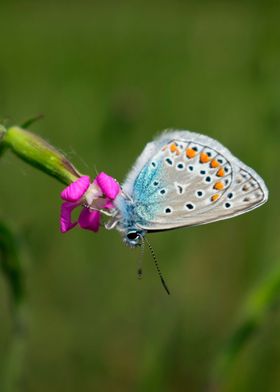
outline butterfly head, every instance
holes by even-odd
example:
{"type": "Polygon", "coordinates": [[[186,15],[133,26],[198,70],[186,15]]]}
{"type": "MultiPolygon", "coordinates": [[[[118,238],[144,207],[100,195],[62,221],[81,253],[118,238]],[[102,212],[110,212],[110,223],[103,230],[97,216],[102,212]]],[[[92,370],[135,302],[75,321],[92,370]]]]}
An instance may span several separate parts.
{"type": "Polygon", "coordinates": [[[123,240],[126,245],[130,247],[134,247],[141,246],[142,242],[143,244],[143,239],[144,233],[143,231],[134,229],[131,229],[126,231],[123,236],[123,240]]]}

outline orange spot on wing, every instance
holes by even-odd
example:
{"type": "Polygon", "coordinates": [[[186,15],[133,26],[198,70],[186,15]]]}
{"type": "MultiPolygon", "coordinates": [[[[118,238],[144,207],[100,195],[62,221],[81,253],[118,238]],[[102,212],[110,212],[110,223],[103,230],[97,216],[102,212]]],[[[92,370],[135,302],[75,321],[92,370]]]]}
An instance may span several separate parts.
{"type": "Polygon", "coordinates": [[[171,152],[175,152],[177,154],[175,155],[180,155],[180,151],[176,145],[177,144],[173,143],[170,145],[170,150],[171,152]]]}
{"type": "Polygon", "coordinates": [[[220,182],[216,182],[213,188],[219,190],[223,190],[224,188],[224,184],[223,183],[219,181],[220,182]]]}
{"type": "Polygon", "coordinates": [[[224,170],[222,167],[217,171],[216,175],[220,177],[223,177],[225,174],[224,170]]]}
{"type": "Polygon", "coordinates": [[[196,151],[191,148],[187,148],[186,151],[186,156],[191,159],[192,158],[194,158],[196,154],[196,151]]]}
{"type": "Polygon", "coordinates": [[[216,168],[219,167],[219,163],[214,159],[213,159],[210,164],[210,165],[212,168],[216,168]]]}
{"type": "Polygon", "coordinates": [[[200,155],[200,161],[201,163],[205,163],[209,162],[209,158],[207,154],[203,152],[201,152],[200,155]]]}
{"type": "Polygon", "coordinates": [[[213,202],[219,199],[220,195],[219,194],[215,194],[211,197],[211,201],[213,202]]]}

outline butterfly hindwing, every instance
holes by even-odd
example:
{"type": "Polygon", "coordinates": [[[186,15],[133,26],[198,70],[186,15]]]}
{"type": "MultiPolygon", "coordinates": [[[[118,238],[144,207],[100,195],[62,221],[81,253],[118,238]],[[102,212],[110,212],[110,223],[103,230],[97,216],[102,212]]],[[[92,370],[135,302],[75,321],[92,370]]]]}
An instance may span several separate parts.
{"type": "Polygon", "coordinates": [[[139,218],[139,226],[148,231],[169,229],[177,227],[202,224],[227,218],[243,213],[260,205],[267,199],[267,190],[261,178],[251,169],[238,160],[225,148],[219,143],[209,137],[186,131],[178,131],[176,132],[168,132],[153,142],[148,144],[123,186],[124,191],[131,195],[135,208],[135,216],[139,218]]]}

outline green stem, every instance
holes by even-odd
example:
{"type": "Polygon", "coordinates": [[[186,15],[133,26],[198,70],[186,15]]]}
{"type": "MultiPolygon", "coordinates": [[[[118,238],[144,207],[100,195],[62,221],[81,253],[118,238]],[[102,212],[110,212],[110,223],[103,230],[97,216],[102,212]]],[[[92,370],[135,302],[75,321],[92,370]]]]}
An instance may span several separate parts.
{"type": "Polygon", "coordinates": [[[24,369],[25,358],[27,345],[27,324],[25,312],[25,308],[24,301],[22,301],[21,304],[14,307],[13,314],[13,323],[12,340],[9,352],[6,360],[6,364],[4,368],[4,373],[2,377],[3,383],[2,387],[3,392],[17,392],[22,390],[21,385],[22,385],[24,369]]]}
{"type": "Polygon", "coordinates": [[[23,264],[23,257],[21,249],[21,240],[5,225],[0,222],[0,265],[7,284],[10,295],[10,301],[12,324],[12,340],[9,352],[7,355],[6,364],[2,370],[2,374],[0,378],[0,383],[1,391],[8,392],[15,392],[19,391],[23,373],[25,352],[26,350],[26,331],[27,327],[26,312],[26,297],[24,281],[23,264]]]}

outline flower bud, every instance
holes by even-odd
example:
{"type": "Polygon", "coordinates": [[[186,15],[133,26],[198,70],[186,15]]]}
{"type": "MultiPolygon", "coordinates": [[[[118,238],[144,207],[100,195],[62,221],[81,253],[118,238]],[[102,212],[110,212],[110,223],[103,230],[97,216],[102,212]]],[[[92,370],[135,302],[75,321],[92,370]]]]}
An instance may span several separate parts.
{"type": "Polygon", "coordinates": [[[32,133],[17,126],[9,127],[5,132],[5,129],[0,127],[0,146],[4,147],[8,147],[19,157],[28,163],[37,168],[54,177],[63,183],[67,185],[77,180],[81,175],[71,162],[67,159],[63,153],[59,151],[39,136],[32,133]]]}

